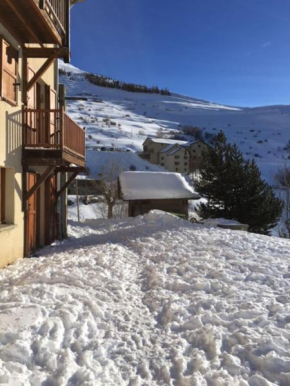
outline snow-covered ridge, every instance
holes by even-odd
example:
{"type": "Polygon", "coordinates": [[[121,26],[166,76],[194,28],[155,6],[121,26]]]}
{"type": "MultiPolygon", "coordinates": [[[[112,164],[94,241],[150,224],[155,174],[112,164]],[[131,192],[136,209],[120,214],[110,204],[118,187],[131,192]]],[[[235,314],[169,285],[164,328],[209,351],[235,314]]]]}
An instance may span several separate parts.
{"type": "Polygon", "coordinates": [[[62,75],[59,80],[66,84],[68,96],[84,97],[88,100],[80,100],[68,101],[68,112],[78,123],[86,128],[87,136],[86,135],[87,146],[98,148],[103,146],[121,148],[127,148],[137,152],[142,151],[142,144],[147,136],[155,137],[160,136],[168,137],[179,132],[182,126],[187,125],[199,127],[203,130],[203,134],[215,134],[220,130],[224,131],[229,141],[237,144],[247,159],[255,158],[262,172],[263,177],[273,183],[273,175],[288,162],[289,150],[284,149],[290,138],[290,106],[269,106],[253,108],[240,108],[228,106],[190,97],[174,94],[167,96],[152,94],[133,93],[117,89],[111,89],[92,85],[83,76],[84,72],[70,65],[61,63],[60,66],[64,71],[72,73],[70,77],[62,75]]]}

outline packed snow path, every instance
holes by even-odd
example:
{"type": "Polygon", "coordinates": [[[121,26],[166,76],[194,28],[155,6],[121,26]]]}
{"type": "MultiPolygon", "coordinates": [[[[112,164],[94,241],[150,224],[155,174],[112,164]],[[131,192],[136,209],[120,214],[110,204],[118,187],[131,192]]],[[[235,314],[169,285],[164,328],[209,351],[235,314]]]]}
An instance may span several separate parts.
{"type": "Polygon", "coordinates": [[[170,385],[179,386],[247,386],[290,385],[290,280],[290,244],[287,240],[198,226],[161,213],[152,213],[142,218],[110,221],[98,220],[83,224],[71,223],[71,239],[41,251],[39,258],[22,260],[0,272],[0,384],[17,386],[21,385],[46,386],[70,385],[89,386],[136,386],[170,385]]]}

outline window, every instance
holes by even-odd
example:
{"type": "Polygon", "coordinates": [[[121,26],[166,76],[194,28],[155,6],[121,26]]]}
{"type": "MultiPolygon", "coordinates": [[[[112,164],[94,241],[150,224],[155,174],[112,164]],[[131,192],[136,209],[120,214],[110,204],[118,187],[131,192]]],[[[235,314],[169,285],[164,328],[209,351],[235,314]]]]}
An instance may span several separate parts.
{"type": "Polygon", "coordinates": [[[187,166],[189,164],[185,163],[184,162],[184,166],[187,166]]]}
{"type": "Polygon", "coordinates": [[[1,97],[9,102],[13,104],[17,104],[17,89],[14,84],[17,83],[18,61],[18,51],[12,47],[9,43],[2,38],[0,41],[0,81],[1,79],[0,85],[1,97]]]}
{"type": "Polygon", "coordinates": [[[161,166],[165,166],[164,163],[161,163],[161,166]]]}
{"type": "Polygon", "coordinates": [[[179,165],[180,163],[179,162],[175,162],[175,165],[179,165]]]}
{"type": "Polygon", "coordinates": [[[144,146],[144,152],[147,152],[148,150],[148,146],[144,146]]]}
{"type": "Polygon", "coordinates": [[[179,159],[181,157],[177,155],[176,154],[175,159],[179,159]]]}
{"type": "Polygon", "coordinates": [[[7,224],[14,224],[14,179],[15,173],[14,169],[10,168],[0,168],[0,226],[7,224]]]}
{"type": "Polygon", "coordinates": [[[163,157],[162,155],[161,160],[164,160],[164,156],[163,157]]]}
{"type": "Polygon", "coordinates": [[[176,172],[180,171],[178,170],[180,169],[176,168],[176,172]]]}
{"type": "Polygon", "coordinates": [[[0,224],[5,224],[6,222],[5,204],[6,198],[6,171],[4,168],[0,168],[0,224]]]}

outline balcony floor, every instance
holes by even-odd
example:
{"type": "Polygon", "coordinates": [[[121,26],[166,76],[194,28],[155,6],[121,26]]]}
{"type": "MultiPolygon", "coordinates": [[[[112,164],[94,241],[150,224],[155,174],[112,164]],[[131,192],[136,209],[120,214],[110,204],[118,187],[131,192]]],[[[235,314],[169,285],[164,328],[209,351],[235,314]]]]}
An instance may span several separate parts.
{"type": "Polygon", "coordinates": [[[66,150],[36,149],[24,148],[22,158],[22,164],[28,166],[66,166],[70,164],[74,164],[81,167],[85,167],[85,160],[84,158],[66,150]]]}

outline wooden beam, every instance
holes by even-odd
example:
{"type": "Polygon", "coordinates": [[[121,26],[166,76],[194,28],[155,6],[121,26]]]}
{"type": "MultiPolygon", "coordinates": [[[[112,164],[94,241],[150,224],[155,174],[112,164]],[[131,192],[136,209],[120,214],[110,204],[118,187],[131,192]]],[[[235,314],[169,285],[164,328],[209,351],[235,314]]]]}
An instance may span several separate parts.
{"type": "Polygon", "coordinates": [[[19,44],[23,47],[25,43],[24,39],[14,30],[12,29],[10,24],[8,18],[6,18],[4,14],[3,16],[0,9],[0,21],[9,32],[19,44]]]}
{"type": "Polygon", "coordinates": [[[48,69],[52,64],[54,60],[58,57],[58,54],[59,50],[58,50],[53,54],[51,55],[41,67],[35,74],[32,79],[28,82],[26,91],[29,92],[34,85],[48,69]]]}
{"type": "Polygon", "coordinates": [[[34,32],[30,26],[28,21],[26,20],[25,19],[15,6],[15,5],[12,4],[11,0],[4,0],[8,5],[10,8],[22,23],[28,31],[33,38],[42,46],[43,46],[43,44],[39,38],[34,32]]]}
{"type": "Polygon", "coordinates": [[[47,48],[49,47],[37,48],[25,47],[25,53],[28,58],[48,58],[50,57],[56,53],[58,58],[62,58],[67,52],[67,48],[60,48],[62,49],[56,48],[47,48]]]}
{"type": "Polygon", "coordinates": [[[53,173],[55,169],[55,166],[49,166],[46,170],[40,177],[37,181],[35,185],[29,190],[29,192],[26,191],[24,194],[24,201],[28,201],[31,196],[39,189],[42,183],[46,181],[48,177],[50,177],[53,173]]]}
{"type": "Polygon", "coordinates": [[[70,173],[79,172],[77,173],[85,172],[86,170],[86,168],[82,167],[65,166],[64,166],[59,166],[61,167],[57,167],[55,171],[57,173],[62,172],[66,173],[70,173]]]}
{"type": "Polygon", "coordinates": [[[75,171],[66,182],[61,188],[57,193],[56,191],[56,199],[58,199],[65,190],[72,182],[76,177],[78,175],[79,171],[75,171]]]}

